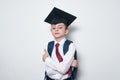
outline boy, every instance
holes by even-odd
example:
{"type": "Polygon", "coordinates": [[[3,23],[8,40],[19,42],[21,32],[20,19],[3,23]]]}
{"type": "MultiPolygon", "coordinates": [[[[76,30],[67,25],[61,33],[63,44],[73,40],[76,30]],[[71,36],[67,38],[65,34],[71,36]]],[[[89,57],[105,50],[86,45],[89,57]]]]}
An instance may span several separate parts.
{"type": "MultiPolygon", "coordinates": [[[[69,32],[68,27],[76,18],[76,17],[59,9],[55,7],[54,7],[50,14],[48,16],[45,20],[45,22],[50,23],[51,25],[51,32],[55,40],[51,42],[49,42],[49,44],[53,43],[53,48],[51,47],[44,50],[43,60],[45,64],[46,70],[46,80],[72,80],[71,78],[72,72],[72,68],[70,66],[74,67],[75,69],[77,66],[77,60],[74,59],[75,53],[76,52],[75,47],[72,41],[66,39],[65,37],[68,33],[69,32]],[[64,47],[65,45],[63,44],[68,43],[70,44],[65,49],[64,47]],[[66,49],[67,48],[69,49],[64,53],[66,49]],[[52,50],[50,54],[50,52],[51,48],[52,50]]],[[[68,44],[66,44],[67,46],[68,44]]]]}

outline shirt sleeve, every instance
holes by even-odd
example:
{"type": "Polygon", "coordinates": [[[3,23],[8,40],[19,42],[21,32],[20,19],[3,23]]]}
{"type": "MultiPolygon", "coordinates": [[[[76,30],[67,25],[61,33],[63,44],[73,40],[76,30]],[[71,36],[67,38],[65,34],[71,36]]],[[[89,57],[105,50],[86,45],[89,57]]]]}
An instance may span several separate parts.
{"type": "Polygon", "coordinates": [[[48,76],[51,76],[53,78],[58,80],[58,79],[62,78],[63,74],[61,74],[57,71],[56,71],[49,67],[48,66],[46,71],[48,76]]]}
{"type": "Polygon", "coordinates": [[[64,74],[68,71],[71,65],[74,58],[75,48],[74,44],[72,42],[69,47],[69,49],[63,58],[63,61],[59,63],[59,62],[54,61],[49,57],[46,58],[45,63],[45,64],[54,70],[58,71],[59,73],[64,74]]]}

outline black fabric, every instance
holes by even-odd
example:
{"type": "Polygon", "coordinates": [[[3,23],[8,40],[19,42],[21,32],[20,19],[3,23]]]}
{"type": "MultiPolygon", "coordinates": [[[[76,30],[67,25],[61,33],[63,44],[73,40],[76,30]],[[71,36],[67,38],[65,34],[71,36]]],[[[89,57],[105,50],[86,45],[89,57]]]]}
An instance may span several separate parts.
{"type": "MultiPolygon", "coordinates": [[[[54,80],[56,79],[51,79],[51,78],[47,76],[46,79],[47,80],[54,80]]],[[[72,80],[69,78],[65,79],[63,80],[72,80]]]]}
{"type": "Polygon", "coordinates": [[[63,80],[72,80],[69,78],[65,79],[63,80]]]}
{"type": "Polygon", "coordinates": [[[51,77],[46,76],[46,80],[55,80],[50,78],[51,77]]]}

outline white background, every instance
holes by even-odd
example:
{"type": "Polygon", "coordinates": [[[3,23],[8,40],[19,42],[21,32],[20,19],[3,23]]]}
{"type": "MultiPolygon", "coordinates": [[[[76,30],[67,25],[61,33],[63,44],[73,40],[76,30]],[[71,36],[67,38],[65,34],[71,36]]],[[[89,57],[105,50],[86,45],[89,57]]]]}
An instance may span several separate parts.
{"type": "Polygon", "coordinates": [[[53,38],[50,32],[50,25],[44,22],[44,20],[47,16],[54,6],[66,11],[78,17],[77,18],[70,26],[71,31],[68,36],[69,39],[73,40],[75,45],[78,52],[79,68],[77,80],[120,80],[120,25],[120,1],[118,0],[0,0],[0,80],[43,80],[44,76],[44,64],[42,61],[43,50],[48,41],[52,40],[53,38]]]}

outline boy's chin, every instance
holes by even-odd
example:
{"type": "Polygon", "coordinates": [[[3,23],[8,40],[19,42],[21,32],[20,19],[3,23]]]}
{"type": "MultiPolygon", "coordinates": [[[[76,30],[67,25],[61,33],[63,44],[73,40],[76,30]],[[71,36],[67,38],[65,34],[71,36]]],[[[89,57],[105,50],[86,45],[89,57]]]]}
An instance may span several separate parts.
{"type": "Polygon", "coordinates": [[[55,39],[58,39],[62,37],[60,37],[55,37],[55,39]]]}
{"type": "Polygon", "coordinates": [[[55,39],[61,39],[65,37],[62,36],[55,36],[55,39]]]}

